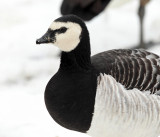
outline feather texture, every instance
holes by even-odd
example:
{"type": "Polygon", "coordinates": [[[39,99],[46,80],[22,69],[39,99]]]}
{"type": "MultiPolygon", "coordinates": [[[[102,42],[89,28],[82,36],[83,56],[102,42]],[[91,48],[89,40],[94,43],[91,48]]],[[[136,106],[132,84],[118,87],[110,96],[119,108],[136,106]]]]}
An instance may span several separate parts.
{"type": "Polygon", "coordinates": [[[87,133],[93,137],[96,137],[100,135],[102,137],[155,137],[159,135],[160,133],[160,97],[156,95],[143,94],[143,93],[136,89],[128,90],[127,90],[119,83],[117,83],[113,77],[109,75],[104,74],[103,76],[102,73],[99,77],[97,90],[95,103],[94,114],[92,120],[91,126],[88,132],[87,133]]]}
{"type": "Polygon", "coordinates": [[[154,54],[141,49],[140,50],[136,49],[138,50],[112,50],[94,55],[92,58],[92,63],[94,67],[98,70],[103,73],[109,74],[115,78],[117,82],[121,83],[125,88],[130,89],[136,88],[140,90],[141,91],[150,91],[151,94],[160,94],[158,91],[160,90],[160,57],[154,54]]]}

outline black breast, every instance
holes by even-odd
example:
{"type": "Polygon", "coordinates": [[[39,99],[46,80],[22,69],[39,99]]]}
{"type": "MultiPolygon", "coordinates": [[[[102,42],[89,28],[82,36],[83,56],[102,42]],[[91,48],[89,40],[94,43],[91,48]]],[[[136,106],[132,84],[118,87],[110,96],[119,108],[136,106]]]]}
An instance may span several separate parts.
{"type": "Polygon", "coordinates": [[[96,89],[97,82],[96,77],[93,73],[89,72],[82,72],[76,73],[74,72],[70,73],[62,71],[58,71],[58,73],[52,77],[48,84],[46,88],[45,95],[45,100],[46,106],[50,114],[54,120],[62,126],[69,129],[74,130],[81,132],[85,132],[89,129],[91,121],[94,108],[96,89]]]}

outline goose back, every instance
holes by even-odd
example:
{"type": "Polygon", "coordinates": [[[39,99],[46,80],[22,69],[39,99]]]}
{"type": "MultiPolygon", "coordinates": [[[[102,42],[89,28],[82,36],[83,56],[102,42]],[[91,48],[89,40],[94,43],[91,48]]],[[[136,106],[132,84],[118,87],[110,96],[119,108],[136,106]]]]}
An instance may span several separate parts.
{"type": "Polygon", "coordinates": [[[105,52],[100,53],[96,55],[92,56],[91,60],[93,65],[99,72],[103,73],[108,74],[114,77],[116,80],[118,82],[125,86],[125,88],[130,89],[136,88],[142,91],[150,91],[151,94],[156,94],[160,95],[159,91],[160,89],[160,57],[154,54],[141,49],[129,50],[124,50],[121,49],[117,50],[112,50],[105,52]]]}

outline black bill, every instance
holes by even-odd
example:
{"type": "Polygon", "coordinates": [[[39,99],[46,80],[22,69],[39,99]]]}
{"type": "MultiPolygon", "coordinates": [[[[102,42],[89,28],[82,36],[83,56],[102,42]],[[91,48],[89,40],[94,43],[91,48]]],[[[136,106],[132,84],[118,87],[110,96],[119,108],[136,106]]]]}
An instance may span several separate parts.
{"type": "Polygon", "coordinates": [[[54,43],[55,41],[55,35],[54,31],[53,31],[49,29],[42,37],[36,40],[36,44],[50,43],[54,43]]]}

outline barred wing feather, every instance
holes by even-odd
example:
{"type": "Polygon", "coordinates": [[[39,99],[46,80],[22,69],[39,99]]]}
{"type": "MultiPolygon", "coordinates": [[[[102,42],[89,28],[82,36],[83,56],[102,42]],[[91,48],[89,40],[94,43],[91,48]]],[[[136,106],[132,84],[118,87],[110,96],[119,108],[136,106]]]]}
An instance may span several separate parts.
{"type": "Polygon", "coordinates": [[[115,80],[123,85],[127,89],[131,89],[136,88],[140,90],[141,91],[150,91],[151,94],[160,94],[158,91],[160,90],[160,57],[154,54],[147,51],[141,49],[129,50],[124,50],[120,49],[118,50],[112,50],[105,52],[100,53],[96,55],[92,56],[92,64],[99,72],[103,73],[108,74],[115,78],[115,80]]]}

